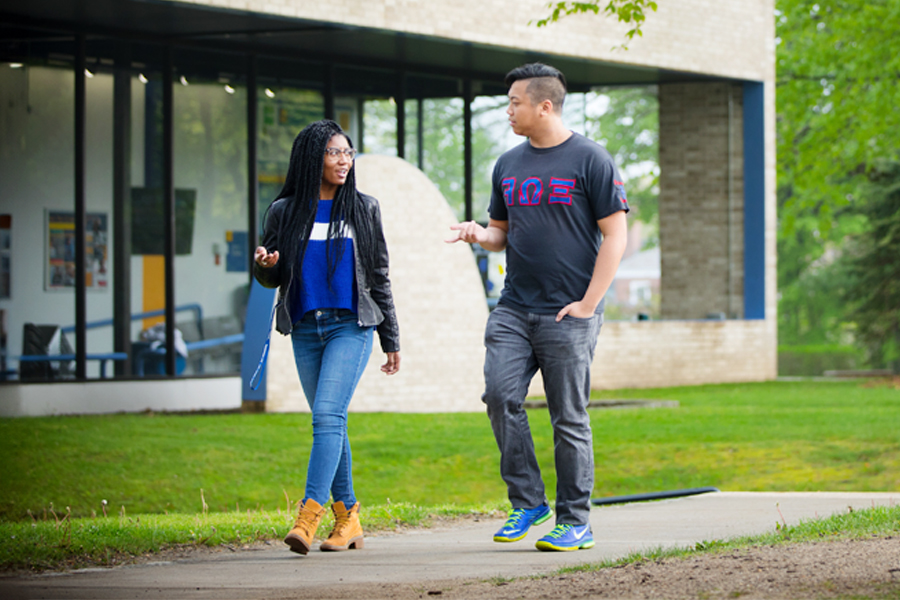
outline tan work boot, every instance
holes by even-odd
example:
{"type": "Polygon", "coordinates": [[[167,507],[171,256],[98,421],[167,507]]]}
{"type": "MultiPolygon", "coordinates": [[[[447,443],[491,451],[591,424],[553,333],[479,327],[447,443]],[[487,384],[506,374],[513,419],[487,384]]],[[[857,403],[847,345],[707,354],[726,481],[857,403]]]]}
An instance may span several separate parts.
{"type": "Polygon", "coordinates": [[[320,551],[341,551],[351,549],[362,549],[364,545],[363,532],[359,518],[360,503],[356,502],[353,506],[347,509],[342,501],[332,504],[335,521],[334,527],[327,540],[321,544],[320,551]]]}
{"type": "Polygon", "coordinates": [[[306,555],[309,551],[318,527],[325,513],[325,508],[314,500],[310,498],[304,503],[299,505],[299,513],[296,519],[294,526],[284,539],[284,542],[289,545],[291,551],[301,554],[306,555]]]}

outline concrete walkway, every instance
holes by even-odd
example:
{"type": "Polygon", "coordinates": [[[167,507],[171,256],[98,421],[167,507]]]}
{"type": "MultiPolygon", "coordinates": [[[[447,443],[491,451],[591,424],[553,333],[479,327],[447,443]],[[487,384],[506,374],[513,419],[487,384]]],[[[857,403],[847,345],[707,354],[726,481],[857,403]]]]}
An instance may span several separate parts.
{"type": "Polygon", "coordinates": [[[502,525],[502,520],[491,519],[455,527],[367,537],[365,550],[340,553],[312,552],[305,557],[291,553],[279,543],[264,549],[221,553],[178,561],[0,580],[0,598],[7,600],[22,598],[112,599],[129,598],[196,598],[239,599],[288,598],[301,586],[305,596],[334,597],[343,586],[405,584],[427,589],[429,582],[519,577],[551,572],[562,567],[623,557],[635,551],[663,547],[683,547],[701,542],[769,532],[779,523],[795,524],[803,520],[879,505],[894,506],[900,503],[900,493],[762,493],[722,492],[651,502],[595,507],[590,518],[597,545],[591,550],[563,553],[538,552],[533,543],[553,526],[552,520],[533,529],[525,540],[511,544],[492,543],[492,533],[502,525]]]}

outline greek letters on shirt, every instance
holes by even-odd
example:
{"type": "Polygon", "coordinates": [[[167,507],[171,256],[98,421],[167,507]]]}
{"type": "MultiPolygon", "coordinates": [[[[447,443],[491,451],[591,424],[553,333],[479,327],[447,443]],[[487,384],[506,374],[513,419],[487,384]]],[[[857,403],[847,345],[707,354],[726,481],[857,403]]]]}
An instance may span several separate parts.
{"type": "MultiPolygon", "coordinates": [[[[501,180],[501,185],[506,206],[536,206],[540,204],[544,186],[544,182],[539,177],[530,177],[525,179],[520,186],[516,187],[516,177],[501,180]]],[[[571,191],[577,183],[574,179],[551,178],[549,180],[549,189],[548,204],[572,205],[571,191]]],[[[624,201],[624,186],[622,196],[624,201]]]]}
{"type": "Polygon", "coordinates": [[[624,185],[624,182],[614,179],[613,181],[614,185],[618,191],[622,202],[627,205],[627,200],[626,193],[624,185]]]}
{"type": "Polygon", "coordinates": [[[561,307],[582,296],[589,285],[602,239],[596,222],[620,210],[628,211],[622,181],[608,152],[599,145],[579,134],[573,134],[568,140],[553,148],[535,148],[525,141],[501,155],[494,166],[489,214],[491,219],[508,222],[506,257],[506,278],[500,304],[539,314],[556,314],[561,307]]]}

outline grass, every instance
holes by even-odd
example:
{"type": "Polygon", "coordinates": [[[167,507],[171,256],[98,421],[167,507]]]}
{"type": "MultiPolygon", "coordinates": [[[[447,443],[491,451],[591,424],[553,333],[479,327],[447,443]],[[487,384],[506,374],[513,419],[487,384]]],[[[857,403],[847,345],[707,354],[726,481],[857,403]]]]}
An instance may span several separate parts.
{"type": "MultiPolygon", "coordinates": [[[[281,537],[290,523],[291,505],[302,496],[311,437],[310,416],[305,414],[261,414],[175,415],[149,414],[0,419],[0,565],[51,565],[80,556],[90,561],[115,560],[115,550],[134,554],[173,544],[244,543],[248,540],[281,537]]],[[[597,398],[638,398],[678,400],[679,409],[592,410],[596,470],[595,497],[707,486],[744,491],[900,491],[900,392],[889,387],[851,382],[804,381],[599,392],[597,398]]],[[[435,517],[505,510],[505,488],[498,474],[499,455],[485,414],[415,414],[353,413],[350,418],[356,490],[363,503],[367,528],[423,523],[435,517]]],[[[529,416],[548,493],[555,489],[552,434],[546,410],[532,410],[529,416]]]]}
{"type": "MultiPolygon", "coordinates": [[[[283,538],[290,529],[294,515],[286,510],[180,514],[143,514],[131,516],[124,512],[85,518],[74,518],[68,513],[61,514],[50,508],[33,520],[25,522],[0,522],[0,570],[43,570],[92,566],[110,566],[130,561],[134,557],[178,546],[240,546],[260,541],[283,538]]],[[[396,504],[367,507],[362,516],[365,529],[370,532],[405,527],[427,526],[437,518],[455,518],[476,514],[499,514],[500,502],[493,505],[467,506],[450,505],[425,507],[406,504],[396,504]]],[[[326,536],[333,522],[329,514],[318,529],[319,536],[326,536]]]]}
{"type": "Polygon", "coordinates": [[[869,387],[859,383],[776,382],[763,384],[712,386],[647,390],[622,390],[602,396],[628,398],[666,398],[678,400],[682,408],[671,410],[649,410],[627,415],[625,411],[605,411],[594,419],[594,444],[597,469],[595,488],[599,495],[617,495],[623,490],[650,491],[711,485],[724,490],[766,491],[867,491],[900,489],[900,435],[896,434],[900,416],[900,391],[886,387],[869,387]]]}

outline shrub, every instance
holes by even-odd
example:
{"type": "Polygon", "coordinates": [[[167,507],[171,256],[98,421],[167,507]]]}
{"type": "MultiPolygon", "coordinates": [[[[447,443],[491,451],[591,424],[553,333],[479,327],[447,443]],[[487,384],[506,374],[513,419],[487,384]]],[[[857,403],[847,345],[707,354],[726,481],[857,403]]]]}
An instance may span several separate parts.
{"type": "Polygon", "coordinates": [[[863,352],[854,346],[834,345],[794,345],[790,346],[778,346],[778,376],[822,376],[826,370],[852,370],[866,367],[863,352]]]}

